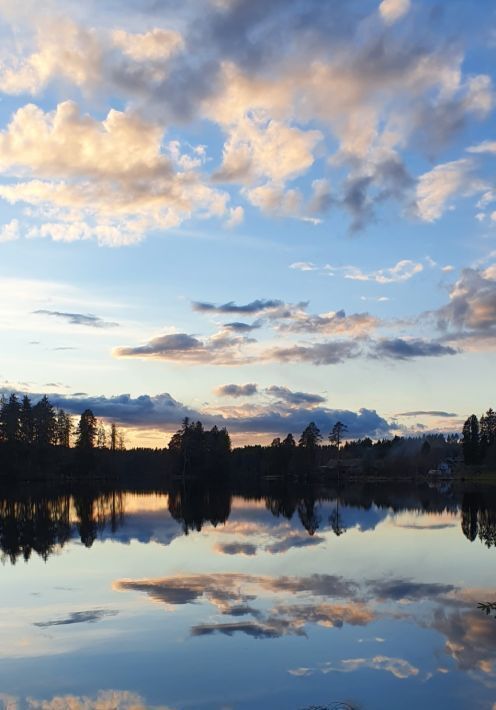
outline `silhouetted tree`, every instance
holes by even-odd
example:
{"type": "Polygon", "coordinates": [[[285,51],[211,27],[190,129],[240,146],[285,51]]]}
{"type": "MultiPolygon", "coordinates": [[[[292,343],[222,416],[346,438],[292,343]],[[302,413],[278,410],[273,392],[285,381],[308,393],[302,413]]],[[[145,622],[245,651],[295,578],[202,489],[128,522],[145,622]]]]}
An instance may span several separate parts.
{"type": "Polygon", "coordinates": [[[306,449],[315,449],[319,444],[322,439],[321,433],[317,426],[314,422],[310,422],[310,423],[304,430],[301,435],[299,442],[299,446],[306,449]]]}
{"type": "Polygon", "coordinates": [[[118,446],[118,437],[117,428],[114,422],[111,423],[110,440],[110,450],[112,451],[116,451],[118,446]]]}
{"type": "Polygon", "coordinates": [[[2,440],[9,444],[14,444],[19,442],[21,438],[20,420],[21,410],[21,406],[16,395],[12,393],[7,401],[3,400],[0,412],[0,427],[2,436],[2,440]]]}
{"type": "Polygon", "coordinates": [[[96,444],[97,448],[102,449],[106,448],[107,438],[105,428],[103,422],[99,421],[97,425],[97,429],[96,444]]]}
{"type": "Polygon", "coordinates": [[[20,417],[20,439],[25,446],[32,445],[34,436],[34,427],[32,407],[31,402],[28,396],[24,395],[21,406],[20,417]]]}
{"type": "Polygon", "coordinates": [[[76,446],[81,449],[89,450],[94,448],[97,432],[97,421],[93,413],[90,409],[86,409],[81,415],[77,430],[77,435],[76,446]]]}
{"type": "Polygon", "coordinates": [[[46,395],[32,407],[33,421],[34,441],[39,448],[46,448],[57,443],[57,424],[54,410],[46,395]]]}
{"type": "Polygon", "coordinates": [[[284,447],[292,450],[296,447],[296,443],[292,434],[293,433],[289,433],[282,442],[281,445],[284,447]]]}
{"type": "Polygon", "coordinates": [[[56,417],[56,437],[58,445],[66,448],[70,448],[70,439],[73,427],[71,417],[62,409],[58,409],[56,417]]]}
{"type": "Polygon", "coordinates": [[[348,428],[345,424],[338,420],[333,426],[329,435],[329,440],[332,444],[336,446],[338,451],[338,456],[339,456],[342,440],[344,435],[348,428]]]}
{"type": "Polygon", "coordinates": [[[464,423],[462,434],[463,434],[462,444],[465,464],[473,464],[479,462],[480,447],[479,436],[480,432],[479,427],[479,423],[476,415],[472,414],[464,423]]]}

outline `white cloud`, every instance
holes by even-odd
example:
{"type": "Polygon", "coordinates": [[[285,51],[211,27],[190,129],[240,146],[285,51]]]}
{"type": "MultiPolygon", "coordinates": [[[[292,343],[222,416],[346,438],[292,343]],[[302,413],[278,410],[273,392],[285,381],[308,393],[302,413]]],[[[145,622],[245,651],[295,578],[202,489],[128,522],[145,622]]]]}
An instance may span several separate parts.
{"type": "Polygon", "coordinates": [[[216,175],[216,179],[222,182],[231,181],[238,183],[250,184],[260,178],[268,179],[277,184],[281,184],[307,171],[314,162],[314,150],[323,137],[321,132],[316,130],[303,131],[299,129],[269,118],[261,112],[252,112],[239,119],[229,130],[229,136],[224,146],[222,165],[216,175]]]}
{"type": "Polygon", "coordinates": [[[295,262],[291,264],[289,268],[296,270],[305,271],[313,271],[317,270],[317,267],[311,262],[295,262]]]}
{"type": "Polygon", "coordinates": [[[31,230],[30,236],[50,236],[57,240],[70,241],[95,237],[100,243],[116,245],[138,242],[147,230],[173,228],[192,215],[203,217],[226,217],[238,223],[242,217],[241,208],[228,212],[229,195],[210,186],[196,169],[195,159],[185,160],[177,144],[171,158],[161,150],[163,128],[132,113],[110,110],[106,118],[100,121],[81,113],[74,102],[67,101],[58,105],[54,112],[46,112],[31,104],[19,109],[8,126],[0,135],[0,170],[19,181],[0,185],[0,197],[11,203],[24,202],[36,208],[35,216],[49,213],[51,220],[31,230]]]}
{"type": "Polygon", "coordinates": [[[453,198],[459,195],[468,196],[485,189],[484,183],[474,176],[474,163],[468,159],[461,159],[438,165],[430,171],[420,176],[417,187],[417,207],[420,218],[427,222],[433,222],[440,218],[445,211],[450,205],[453,198]]]}
{"type": "MultiPolygon", "coordinates": [[[[266,214],[316,221],[319,214],[335,204],[351,213],[353,230],[365,227],[386,198],[409,203],[412,181],[400,156],[414,139],[416,145],[442,145],[464,125],[468,117],[484,118],[493,106],[492,80],[486,75],[465,76],[461,49],[423,38],[408,22],[398,30],[393,25],[410,10],[410,0],[382,0],[377,9],[388,31],[377,21],[377,10],[349,14],[348,3],[317,3],[304,24],[293,21],[299,8],[298,0],[288,0],[282,13],[269,4],[265,13],[240,13],[239,3],[226,0],[208,3],[205,8],[195,3],[178,13],[151,11],[146,31],[133,32],[127,13],[96,13],[87,21],[70,19],[73,3],[54,2],[50,10],[29,12],[12,4],[4,14],[12,24],[11,36],[6,35],[0,65],[0,90],[10,94],[40,93],[56,82],[56,90],[74,95],[74,89],[100,106],[105,96],[127,110],[111,112],[101,124],[113,137],[100,138],[89,116],[78,116],[89,124],[72,129],[90,133],[103,150],[101,167],[95,161],[85,136],[83,154],[77,147],[77,137],[71,141],[78,170],[84,169],[87,182],[111,167],[113,181],[124,166],[124,178],[134,179],[132,192],[109,190],[107,185],[86,191],[85,205],[96,200],[100,225],[103,194],[107,213],[111,203],[124,219],[148,213],[141,230],[174,226],[192,214],[208,215],[225,215],[231,224],[240,219],[240,211],[227,211],[227,195],[215,189],[195,172],[207,163],[195,151],[174,157],[162,143],[165,126],[208,120],[225,134],[221,167],[211,177],[240,185],[247,200],[266,214]],[[327,157],[327,167],[343,170],[342,183],[331,190],[326,177],[314,175],[312,191],[288,183],[319,167],[318,159],[327,157]],[[139,114],[147,141],[130,138],[137,152],[130,156],[117,148],[114,121],[130,132],[139,114]],[[149,159],[139,160],[144,145],[153,150],[144,185],[136,174],[149,159]],[[169,157],[171,176],[155,176],[150,184],[152,166],[164,168],[169,157]]],[[[439,167],[421,177],[419,188],[419,214],[424,221],[435,221],[451,199],[466,192],[454,185],[453,169],[443,198],[439,184],[439,167]]],[[[42,118],[15,114],[18,122],[29,117],[32,127],[33,158],[29,164],[32,178],[40,179],[42,165],[35,164],[45,143],[48,154],[54,148],[53,135],[48,143],[42,118]],[[40,147],[33,138],[40,127],[42,139],[40,147]]],[[[52,199],[77,204],[69,158],[58,152],[50,167],[66,185],[52,190],[52,199]]],[[[28,184],[4,191],[7,200],[27,200],[36,186],[28,184]]],[[[491,149],[488,141],[470,149],[473,153],[491,149]]],[[[26,161],[17,166],[29,174],[26,161]]],[[[65,101],[57,111],[68,110],[65,101]]]]}
{"type": "Polygon", "coordinates": [[[8,242],[17,240],[20,235],[19,223],[17,219],[13,219],[8,223],[0,226],[0,243],[8,242]]]}
{"type": "Polygon", "coordinates": [[[168,29],[156,28],[148,32],[141,34],[134,34],[121,30],[114,30],[111,35],[114,46],[120,48],[124,54],[138,62],[153,60],[167,59],[179,50],[183,48],[184,44],[182,37],[178,32],[168,29]]]}
{"type": "Polygon", "coordinates": [[[485,140],[479,144],[467,148],[467,151],[471,153],[485,153],[496,154],[496,141],[489,140],[485,140]]]}
{"type": "Polygon", "coordinates": [[[238,206],[229,209],[229,217],[225,225],[230,228],[234,228],[242,223],[244,219],[244,210],[242,206],[238,206]]]}
{"type": "MultiPolygon", "coordinates": [[[[108,30],[87,27],[59,14],[38,19],[35,37],[32,42],[36,47],[34,51],[23,52],[22,44],[17,44],[15,51],[0,64],[0,89],[7,94],[29,93],[34,95],[40,93],[51,81],[60,80],[75,85],[88,92],[109,89],[120,91],[126,87],[128,92],[136,79],[150,91],[155,86],[166,78],[168,61],[171,57],[183,48],[183,39],[177,31],[171,29],[155,28],[143,34],[134,34],[121,29],[108,30]]],[[[29,27],[29,21],[26,17],[24,25],[29,27]]]]}
{"type": "Polygon", "coordinates": [[[379,6],[379,11],[384,22],[388,25],[390,25],[394,23],[406,14],[410,8],[410,0],[382,0],[379,6]]]}
{"type": "Polygon", "coordinates": [[[423,271],[423,265],[419,262],[405,259],[397,262],[394,266],[373,271],[368,273],[357,267],[349,265],[345,266],[338,266],[326,265],[323,269],[332,276],[336,273],[342,273],[346,279],[361,281],[369,281],[383,284],[396,283],[406,281],[410,279],[415,275],[423,271]]]}

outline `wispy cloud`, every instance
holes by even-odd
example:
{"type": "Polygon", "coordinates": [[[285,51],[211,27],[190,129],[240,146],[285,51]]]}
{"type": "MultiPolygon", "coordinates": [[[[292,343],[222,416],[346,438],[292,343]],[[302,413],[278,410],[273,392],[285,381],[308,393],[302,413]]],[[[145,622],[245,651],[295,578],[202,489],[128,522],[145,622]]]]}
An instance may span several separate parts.
{"type": "Polygon", "coordinates": [[[417,410],[415,411],[401,412],[394,415],[397,417],[414,417],[423,416],[434,417],[449,418],[453,418],[458,416],[458,414],[444,411],[440,410],[417,410]]]}
{"type": "Polygon", "coordinates": [[[106,321],[99,317],[91,314],[72,313],[68,312],[55,311],[44,309],[39,309],[34,311],[35,314],[40,315],[45,315],[55,317],[64,320],[73,325],[79,325],[97,328],[110,328],[117,327],[119,324],[115,322],[106,321]]]}

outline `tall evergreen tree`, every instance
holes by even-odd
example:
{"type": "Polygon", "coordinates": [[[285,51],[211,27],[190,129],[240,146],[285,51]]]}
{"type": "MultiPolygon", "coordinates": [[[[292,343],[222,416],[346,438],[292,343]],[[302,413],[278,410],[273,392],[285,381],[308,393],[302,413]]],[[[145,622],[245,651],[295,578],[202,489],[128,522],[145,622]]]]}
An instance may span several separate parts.
{"type": "Polygon", "coordinates": [[[322,439],[322,436],[317,426],[314,422],[310,422],[310,423],[304,430],[301,435],[299,442],[299,446],[306,449],[315,449],[319,444],[322,439]]]}
{"type": "Polygon", "coordinates": [[[71,417],[63,409],[59,409],[56,416],[56,439],[58,445],[66,448],[70,448],[70,440],[73,428],[71,417]]]}
{"type": "Polygon", "coordinates": [[[34,432],[34,425],[32,407],[31,402],[28,396],[24,395],[21,406],[20,419],[20,436],[22,443],[29,446],[33,444],[34,432]]]}
{"type": "Polygon", "coordinates": [[[479,462],[480,448],[480,443],[479,439],[480,433],[479,422],[476,416],[473,414],[465,421],[462,432],[463,436],[462,443],[465,464],[474,464],[479,462]]]}
{"type": "Polygon", "coordinates": [[[3,401],[0,413],[0,425],[2,433],[2,438],[6,443],[13,444],[18,443],[21,438],[20,418],[21,414],[21,406],[16,395],[12,393],[7,401],[3,401]]]}
{"type": "Polygon", "coordinates": [[[106,448],[107,442],[107,437],[105,427],[102,421],[99,421],[97,425],[97,431],[96,444],[97,448],[102,449],[106,448]]]}
{"type": "Polygon", "coordinates": [[[112,451],[116,451],[118,447],[118,434],[116,425],[112,422],[111,426],[110,437],[110,450],[112,451]]]}
{"type": "Polygon", "coordinates": [[[94,449],[97,432],[97,420],[93,413],[90,409],[86,409],[81,415],[77,428],[77,433],[76,446],[81,449],[88,450],[94,449]]]}
{"type": "Polygon", "coordinates": [[[329,435],[329,440],[332,444],[336,446],[339,454],[343,437],[348,428],[345,424],[338,420],[334,425],[329,435]]]}
{"type": "Polygon", "coordinates": [[[57,425],[55,413],[53,408],[46,395],[32,407],[33,418],[33,438],[34,442],[38,447],[43,448],[56,444],[57,440],[57,425]]]}

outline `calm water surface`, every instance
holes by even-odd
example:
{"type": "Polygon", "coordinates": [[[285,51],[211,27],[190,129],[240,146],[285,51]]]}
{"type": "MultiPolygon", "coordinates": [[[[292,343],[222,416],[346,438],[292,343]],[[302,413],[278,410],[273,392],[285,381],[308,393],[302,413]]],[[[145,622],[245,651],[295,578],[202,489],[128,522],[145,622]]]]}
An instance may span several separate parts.
{"type": "Polygon", "coordinates": [[[0,496],[1,590],[0,707],[10,708],[245,708],[296,709],[342,701],[363,709],[432,708],[493,708],[496,701],[496,619],[477,608],[478,601],[496,601],[496,506],[492,492],[439,491],[431,488],[345,488],[338,494],[309,488],[268,490],[244,496],[222,489],[209,490],[192,485],[165,493],[65,491],[59,495],[16,493],[0,496]]]}

